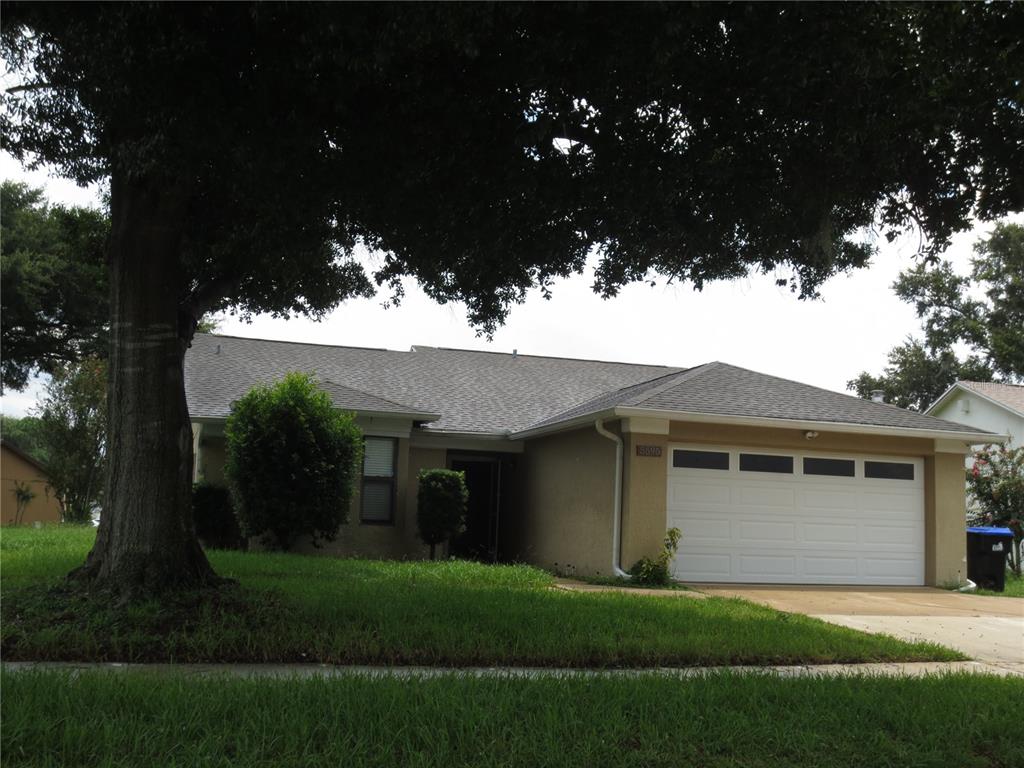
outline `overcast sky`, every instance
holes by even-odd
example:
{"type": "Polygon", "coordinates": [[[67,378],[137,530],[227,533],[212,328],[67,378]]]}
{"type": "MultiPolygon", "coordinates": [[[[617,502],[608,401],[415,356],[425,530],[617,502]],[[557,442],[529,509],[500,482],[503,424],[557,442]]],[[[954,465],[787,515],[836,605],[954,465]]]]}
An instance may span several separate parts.
{"type": "MultiPolygon", "coordinates": [[[[889,244],[880,237],[876,256],[868,268],[830,279],[822,288],[820,301],[801,301],[774,283],[774,276],[760,276],[712,285],[697,293],[690,285],[638,284],[627,287],[615,299],[603,300],[591,291],[592,273],[556,282],[551,301],[534,292],[524,304],[513,308],[507,324],[489,341],[474,334],[460,305],[436,305],[409,280],[401,307],[382,308],[387,295],[347,301],[321,322],[258,317],[250,325],[229,317],[221,324],[220,333],[261,338],[404,350],[413,345],[447,347],[605,360],[687,367],[717,360],[839,391],[862,370],[881,371],[888,350],[920,327],[911,307],[897,300],[890,287],[900,272],[913,264],[917,237],[889,244]]],[[[51,201],[79,205],[95,204],[98,192],[40,172],[27,173],[8,155],[0,153],[0,176],[44,187],[51,201]]],[[[992,227],[985,225],[957,236],[946,255],[961,273],[968,271],[972,244],[992,227]]],[[[37,386],[23,393],[5,393],[3,412],[20,415],[35,402],[37,386]]]]}

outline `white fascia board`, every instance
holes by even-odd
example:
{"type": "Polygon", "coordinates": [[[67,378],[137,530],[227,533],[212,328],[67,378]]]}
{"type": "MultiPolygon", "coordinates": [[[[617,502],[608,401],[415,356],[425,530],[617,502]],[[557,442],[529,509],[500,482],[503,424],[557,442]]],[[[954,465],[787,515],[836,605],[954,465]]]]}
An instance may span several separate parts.
{"type": "Polygon", "coordinates": [[[619,407],[614,409],[615,415],[621,417],[644,416],[685,422],[729,424],[743,426],[770,427],[862,434],[896,436],[933,439],[944,439],[960,441],[968,444],[1005,442],[1009,436],[982,432],[963,432],[947,430],[929,430],[910,428],[834,422],[726,415],[679,411],[669,411],[631,407],[619,407]]]}
{"type": "Polygon", "coordinates": [[[968,391],[958,383],[960,382],[954,382],[951,386],[930,405],[924,412],[925,415],[932,415],[932,413],[942,407],[953,392],[958,389],[965,391],[968,391]]]}
{"type": "Polygon", "coordinates": [[[410,439],[410,447],[511,453],[522,453],[524,449],[523,441],[512,439],[506,433],[486,433],[440,430],[413,430],[410,439]]]}

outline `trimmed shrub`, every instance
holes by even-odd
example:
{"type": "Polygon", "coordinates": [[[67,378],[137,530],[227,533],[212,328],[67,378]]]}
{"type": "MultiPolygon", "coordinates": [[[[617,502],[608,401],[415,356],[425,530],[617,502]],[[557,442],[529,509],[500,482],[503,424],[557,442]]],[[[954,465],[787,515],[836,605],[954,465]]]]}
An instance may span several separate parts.
{"type": "Polygon", "coordinates": [[[464,473],[445,469],[429,469],[420,471],[418,478],[417,521],[420,538],[430,546],[430,558],[434,559],[436,545],[444,542],[464,530],[468,498],[468,491],[465,484],[464,473]]]}
{"type": "Polygon", "coordinates": [[[310,375],[289,372],[278,384],[256,386],[234,404],[226,425],[227,451],[226,475],[243,536],[261,538],[269,546],[288,550],[298,537],[309,535],[316,546],[322,540],[332,540],[347,516],[362,457],[362,434],[351,415],[335,410],[327,394],[318,388],[310,375]]]}
{"type": "Polygon", "coordinates": [[[196,483],[193,487],[193,510],[194,522],[197,535],[204,547],[223,549],[243,549],[246,544],[234,511],[229,490],[225,487],[204,483],[196,483]]]}
{"type": "Polygon", "coordinates": [[[633,565],[629,572],[636,584],[667,585],[671,579],[669,568],[672,560],[677,552],[682,532],[677,528],[670,528],[666,533],[662,550],[655,558],[643,557],[633,565]]]}

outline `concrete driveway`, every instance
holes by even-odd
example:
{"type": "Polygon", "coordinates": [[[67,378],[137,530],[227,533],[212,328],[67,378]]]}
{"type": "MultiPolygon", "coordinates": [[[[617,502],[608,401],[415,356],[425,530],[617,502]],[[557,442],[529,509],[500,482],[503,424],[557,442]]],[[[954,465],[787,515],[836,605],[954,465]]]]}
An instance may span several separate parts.
{"type": "Polygon", "coordinates": [[[959,650],[977,661],[1024,672],[1024,599],[978,596],[925,587],[836,587],[757,585],[699,585],[698,589],[710,595],[726,597],[738,597],[761,603],[782,611],[806,614],[833,623],[869,632],[882,633],[909,640],[931,641],[959,650]]]}

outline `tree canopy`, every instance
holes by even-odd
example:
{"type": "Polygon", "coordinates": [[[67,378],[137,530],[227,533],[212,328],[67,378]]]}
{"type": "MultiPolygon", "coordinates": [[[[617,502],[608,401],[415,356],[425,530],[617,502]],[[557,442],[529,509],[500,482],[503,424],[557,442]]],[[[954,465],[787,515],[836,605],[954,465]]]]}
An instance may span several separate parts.
{"type": "Polygon", "coordinates": [[[893,286],[896,295],[913,306],[922,323],[923,339],[910,338],[890,351],[887,364],[880,377],[864,371],[847,385],[863,398],[869,398],[873,390],[884,391],[887,401],[899,406],[923,411],[957,380],[986,381],[997,379],[1016,381],[1024,379],[1024,225],[1003,222],[996,225],[990,235],[976,242],[969,276],[958,274],[949,261],[918,265],[902,273],[893,286]]]}
{"type": "Polygon", "coordinates": [[[182,249],[182,300],[194,308],[319,314],[370,286],[348,255],[359,240],[384,252],[378,283],[413,274],[438,301],[466,300],[472,321],[490,329],[528,287],[580,269],[592,248],[601,252],[597,289],[609,296],[625,283],[658,274],[695,283],[780,267],[803,296],[836,271],[864,264],[871,248],[856,238],[860,228],[879,223],[890,236],[918,224],[930,239],[924,250],[939,253],[972,214],[987,219],[1024,207],[1024,105],[1020,92],[1022,10],[1014,4],[684,5],[251,5],[247,4],[60,6],[9,4],[3,54],[26,75],[25,89],[6,95],[8,148],[22,158],[50,163],[83,182],[112,175],[155,175],[187,199],[188,217],[182,249]]]}
{"type": "Polygon", "coordinates": [[[109,218],[100,210],[47,205],[41,190],[6,180],[0,187],[0,209],[3,213],[0,237],[0,281],[4,285],[0,300],[0,332],[2,336],[3,358],[0,367],[3,388],[22,389],[34,370],[52,373],[58,366],[104,350],[107,340],[105,329],[109,319],[106,272],[106,243],[110,226],[109,218]]]}
{"type": "Polygon", "coordinates": [[[0,125],[9,151],[28,164],[45,164],[82,183],[109,177],[112,226],[109,248],[111,339],[108,490],[97,542],[80,577],[150,587],[213,581],[190,520],[191,431],[183,391],[182,358],[203,313],[220,310],[321,316],[347,297],[371,293],[375,281],[400,298],[402,276],[413,276],[436,301],[465,301],[471,323],[489,333],[530,288],[583,269],[589,253],[599,255],[595,290],[609,297],[626,284],[660,275],[695,286],[762,270],[807,298],[831,274],[865,265],[873,249],[861,231],[876,224],[887,238],[916,227],[925,235],[924,254],[936,255],[973,217],[990,219],[1024,207],[1023,13],[1017,4],[356,4],[46,4],[4,3],[0,51],[23,82],[5,91],[0,125]],[[369,277],[352,256],[359,243],[380,254],[379,268],[369,277]]]}

